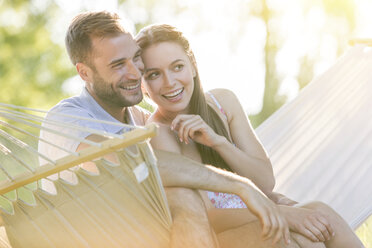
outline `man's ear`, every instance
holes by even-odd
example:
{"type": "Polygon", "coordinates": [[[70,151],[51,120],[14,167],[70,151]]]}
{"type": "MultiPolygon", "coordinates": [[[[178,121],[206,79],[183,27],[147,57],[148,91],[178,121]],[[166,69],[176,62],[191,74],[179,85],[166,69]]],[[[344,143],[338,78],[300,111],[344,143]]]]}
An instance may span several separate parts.
{"type": "Polygon", "coordinates": [[[83,63],[77,63],[76,65],[76,69],[80,77],[86,82],[91,82],[92,73],[92,69],[90,67],[83,63]]]}

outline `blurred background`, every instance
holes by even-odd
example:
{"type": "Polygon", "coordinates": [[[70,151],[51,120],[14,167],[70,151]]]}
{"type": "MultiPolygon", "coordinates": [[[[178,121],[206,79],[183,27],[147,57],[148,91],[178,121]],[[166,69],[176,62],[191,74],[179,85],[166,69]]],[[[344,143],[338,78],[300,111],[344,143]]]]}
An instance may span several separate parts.
{"type": "MultiPolygon", "coordinates": [[[[372,38],[372,0],[198,0],[75,0],[0,0],[0,102],[42,109],[48,109],[62,99],[79,93],[83,83],[76,75],[75,69],[70,62],[64,47],[64,36],[71,19],[79,12],[89,10],[106,10],[118,12],[124,20],[126,27],[135,35],[140,28],[152,23],[168,23],[178,27],[189,39],[196,57],[204,90],[220,87],[230,89],[237,94],[255,128],[281,106],[292,99],[315,77],[327,69],[349,48],[348,41],[354,38],[372,38]]],[[[371,223],[369,228],[365,228],[358,234],[372,239],[371,223]]]]}
{"type": "Polygon", "coordinates": [[[169,23],[178,27],[189,39],[197,60],[204,90],[220,87],[231,89],[237,94],[253,124],[256,127],[282,105],[296,96],[301,88],[305,87],[313,77],[323,72],[348,49],[348,41],[353,38],[372,38],[372,0],[202,0],[190,0],[186,1],[174,0],[42,0],[0,0],[0,102],[44,109],[49,108],[65,97],[79,93],[83,83],[77,76],[64,48],[64,35],[71,20],[77,13],[87,10],[107,10],[119,12],[125,22],[125,26],[135,35],[140,28],[154,22],[169,23]]]}

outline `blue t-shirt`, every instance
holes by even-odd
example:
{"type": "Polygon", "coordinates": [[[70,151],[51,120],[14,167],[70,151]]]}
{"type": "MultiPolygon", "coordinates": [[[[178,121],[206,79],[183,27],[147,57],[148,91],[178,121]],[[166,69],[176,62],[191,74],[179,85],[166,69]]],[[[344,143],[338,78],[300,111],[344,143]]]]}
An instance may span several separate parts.
{"type": "MultiPolygon", "coordinates": [[[[69,153],[43,141],[46,140],[71,152],[75,152],[80,143],[80,141],[59,135],[57,133],[63,133],[78,138],[85,138],[91,134],[87,129],[93,129],[103,131],[109,133],[114,133],[119,134],[128,131],[128,127],[126,127],[104,123],[99,123],[86,119],[81,119],[81,117],[88,118],[118,123],[121,123],[113,117],[100,106],[84,87],[80,95],[64,99],[51,109],[46,116],[45,120],[51,120],[66,124],[66,126],[59,126],[45,121],[42,126],[56,131],[56,133],[50,132],[45,130],[41,130],[40,135],[40,139],[38,147],[39,152],[49,158],[56,160],[69,154],[69,153]],[[80,130],[76,128],[71,128],[71,126],[77,126],[84,127],[84,130],[80,130]],[[79,118],[72,117],[77,115],[79,118]]],[[[144,125],[150,113],[147,111],[137,106],[126,108],[126,117],[129,125],[144,125]]],[[[41,160],[41,165],[47,161],[41,160]]]]}

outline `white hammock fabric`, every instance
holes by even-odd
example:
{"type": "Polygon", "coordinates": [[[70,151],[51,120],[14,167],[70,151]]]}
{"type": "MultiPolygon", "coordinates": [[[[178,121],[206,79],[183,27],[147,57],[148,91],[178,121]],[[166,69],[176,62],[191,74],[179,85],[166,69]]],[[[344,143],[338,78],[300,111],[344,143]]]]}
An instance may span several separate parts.
{"type": "MultiPolygon", "coordinates": [[[[4,238],[0,240],[0,247],[118,247],[167,247],[170,239],[171,217],[152,150],[147,139],[155,135],[155,126],[151,125],[144,128],[136,128],[122,135],[101,133],[108,139],[100,143],[83,140],[93,146],[76,153],[70,150],[69,155],[55,161],[38,153],[36,149],[3,130],[0,130],[0,205],[2,218],[10,243],[4,238]],[[93,173],[80,167],[72,167],[88,161],[93,162],[97,167],[99,173],[93,173]],[[75,180],[67,181],[61,178],[52,181],[50,176],[62,171],[75,180]],[[101,157],[113,151],[117,155],[118,163],[112,163],[101,157]],[[39,159],[50,161],[47,165],[39,167],[39,159]],[[46,184],[56,190],[47,192],[43,189],[46,184]]],[[[20,124],[38,129],[45,128],[40,125],[41,117],[17,111],[10,105],[0,104],[0,125],[9,132],[23,134],[26,140],[38,137],[23,127],[19,128],[20,124]]]]}
{"type": "Polygon", "coordinates": [[[276,181],[276,190],[300,202],[319,200],[331,205],[354,229],[359,226],[372,212],[372,48],[365,45],[357,45],[348,50],[328,71],[316,78],[291,102],[281,108],[256,129],[257,133],[268,152],[273,164],[276,181]]]}

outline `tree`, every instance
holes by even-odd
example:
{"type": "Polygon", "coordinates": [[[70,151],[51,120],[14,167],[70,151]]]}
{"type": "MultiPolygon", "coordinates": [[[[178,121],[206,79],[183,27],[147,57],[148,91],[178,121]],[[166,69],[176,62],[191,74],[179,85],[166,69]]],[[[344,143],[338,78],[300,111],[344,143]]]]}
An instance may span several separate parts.
{"type": "Polygon", "coordinates": [[[8,103],[30,107],[41,108],[48,108],[55,103],[56,99],[61,99],[65,97],[60,87],[65,80],[74,74],[73,69],[68,63],[66,54],[63,47],[53,42],[49,30],[54,14],[59,10],[53,1],[43,2],[44,6],[36,5],[34,1],[22,0],[16,1],[3,1],[0,7],[0,12],[3,20],[0,24],[0,73],[1,89],[0,102],[8,103]]]}
{"type": "MultiPolygon", "coordinates": [[[[313,35],[313,42],[317,44],[316,52],[314,55],[307,52],[299,59],[299,71],[297,77],[298,84],[300,89],[304,88],[312,79],[314,76],[316,64],[322,60],[321,48],[326,41],[325,37],[333,37],[337,56],[343,53],[346,49],[347,39],[351,34],[355,27],[355,7],[352,0],[322,0],[318,1],[304,0],[302,5],[303,9],[303,15],[307,16],[314,6],[321,8],[324,12],[325,22],[319,32],[313,35]]],[[[258,0],[261,7],[261,11],[254,13],[264,21],[266,28],[266,37],[264,53],[265,61],[265,89],[263,99],[263,106],[261,112],[256,115],[250,116],[253,126],[257,126],[283,105],[287,101],[286,97],[278,94],[281,81],[281,77],[277,71],[275,62],[277,53],[281,46],[281,41],[278,37],[277,32],[278,32],[272,24],[276,17],[274,9],[271,9],[266,0],[258,0]]]]}

